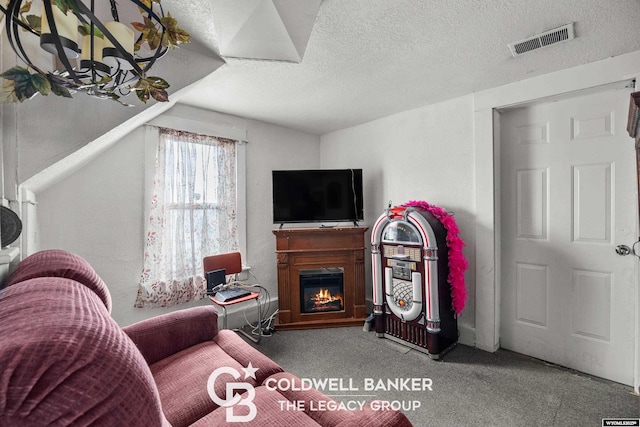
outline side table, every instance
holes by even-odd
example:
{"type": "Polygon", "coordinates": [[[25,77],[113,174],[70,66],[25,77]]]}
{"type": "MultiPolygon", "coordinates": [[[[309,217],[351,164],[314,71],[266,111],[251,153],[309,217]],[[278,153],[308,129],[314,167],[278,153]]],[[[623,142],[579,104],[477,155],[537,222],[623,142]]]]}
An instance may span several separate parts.
{"type": "Polygon", "coordinates": [[[232,305],[252,300],[255,300],[258,310],[258,335],[255,337],[241,328],[233,329],[233,331],[240,333],[255,343],[259,343],[262,336],[262,316],[259,298],[260,294],[256,292],[251,292],[250,294],[230,301],[219,301],[215,299],[215,295],[209,297],[213,303],[222,308],[224,316],[223,325],[223,329],[227,329],[227,311],[226,307],[232,305]]]}

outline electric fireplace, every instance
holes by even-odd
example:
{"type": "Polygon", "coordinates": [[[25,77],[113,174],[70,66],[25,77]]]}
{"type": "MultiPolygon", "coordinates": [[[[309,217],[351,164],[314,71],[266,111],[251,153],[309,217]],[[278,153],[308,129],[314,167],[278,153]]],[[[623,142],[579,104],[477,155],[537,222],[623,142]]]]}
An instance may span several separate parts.
{"type": "Polygon", "coordinates": [[[278,303],[279,309],[275,328],[283,330],[354,326],[361,326],[367,317],[365,277],[365,241],[364,237],[367,227],[339,227],[317,228],[303,228],[277,229],[272,231],[276,238],[276,246],[278,277],[278,303]]]}
{"type": "Polygon", "coordinates": [[[343,271],[341,268],[324,268],[326,269],[304,270],[300,270],[300,309],[301,313],[318,313],[340,311],[344,311],[344,294],[343,271]]]}

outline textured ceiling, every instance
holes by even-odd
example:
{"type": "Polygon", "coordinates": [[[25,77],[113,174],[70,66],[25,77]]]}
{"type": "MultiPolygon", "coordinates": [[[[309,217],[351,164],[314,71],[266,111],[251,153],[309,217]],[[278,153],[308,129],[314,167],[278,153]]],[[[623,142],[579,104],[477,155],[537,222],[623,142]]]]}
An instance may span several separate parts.
{"type": "MultiPolygon", "coordinates": [[[[297,63],[226,58],[227,64],[203,79],[195,89],[181,98],[180,102],[221,112],[261,120],[312,133],[321,134],[366,122],[399,112],[558,70],[575,66],[640,49],[640,0],[456,0],[322,0],[302,61],[297,63]],[[513,58],[507,44],[571,22],[575,22],[576,39],[513,58]]],[[[165,0],[171,12],[193,36],[196,46],[218,54],[213,15],[217,0],[165,0]]]]}

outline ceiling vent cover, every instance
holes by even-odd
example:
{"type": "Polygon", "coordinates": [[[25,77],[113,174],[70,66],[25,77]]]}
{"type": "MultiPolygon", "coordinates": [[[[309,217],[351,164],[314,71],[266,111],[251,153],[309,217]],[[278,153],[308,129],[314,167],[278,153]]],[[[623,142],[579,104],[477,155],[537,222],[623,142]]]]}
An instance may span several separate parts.
{"type": "Polygon", "coordinates": [[[556,28],[517,42],[512,43],[508,45],[513,56],[516,57],[528,52],[562,42],[574,39],[574,32],[573,23],[572,23],[556,28]]]}

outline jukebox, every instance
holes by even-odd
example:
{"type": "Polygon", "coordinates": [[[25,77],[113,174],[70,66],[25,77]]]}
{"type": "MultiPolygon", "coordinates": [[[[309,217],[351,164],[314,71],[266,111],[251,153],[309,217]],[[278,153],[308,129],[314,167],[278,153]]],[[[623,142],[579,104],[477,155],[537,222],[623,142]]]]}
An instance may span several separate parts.
{"type": "Polygon", "coordinates": [[[427,210],[413,206],[409,207],[401,206],[388,209],[376,221],[371,234],[373,294],[375,331],[377,336],[387,338],[429,354],[431,358],[438,359],[456,344],[458,337],[457,320],[453,309],[451,288],[448,282],[448,261],[447,230],[435,216],[427,210]]]}

